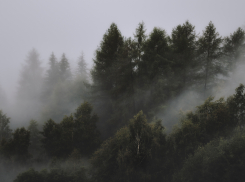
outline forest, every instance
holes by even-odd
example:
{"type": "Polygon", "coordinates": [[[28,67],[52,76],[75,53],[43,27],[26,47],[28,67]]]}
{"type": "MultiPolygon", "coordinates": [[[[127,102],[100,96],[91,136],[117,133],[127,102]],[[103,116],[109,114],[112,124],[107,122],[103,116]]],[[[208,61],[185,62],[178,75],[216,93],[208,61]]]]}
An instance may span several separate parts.
{"type": "Polygon", "coordinates": [[[122,35],[116,24],[112,23],[105,33],[94,54],[92,70],[88,70],[84,54],[78,58],[76,69],[72,70],[66,54],[62,54],[59,60],[52,51],[49,60],[49,67],[44,69],[37,50],[32,49],[28,54],[20,74],[14,106],[9,107],[8,102],[0,88],[0,182],[31,182],[145,182],[159,181],[176,182],[197,182],[201,181],[218,182],[230,182],[243,181],[245,174],[245,100],[244,83],[233,82],[237,88],[228,95],[216,94],[228,86],[232,82],[238,68],[244,68],[245,62],[245,32],[241,27],[226,37],[220,36],[211,20],[202,33],[196,33],[194,25],[187,21],[173,28],[169,36],[164,29],[156,27],[147,35],[145,23],[139,23],[132,37],[127,38],[122,35]],[[185,97],[186,93],[190,93],[183,105],[183,109],[179,109],[180,99],[185,97]],[[192,103],[191,107],[187,107],[188,103],[192,103]],[[15,124],[11,125],[13,119],[15,124]]]}

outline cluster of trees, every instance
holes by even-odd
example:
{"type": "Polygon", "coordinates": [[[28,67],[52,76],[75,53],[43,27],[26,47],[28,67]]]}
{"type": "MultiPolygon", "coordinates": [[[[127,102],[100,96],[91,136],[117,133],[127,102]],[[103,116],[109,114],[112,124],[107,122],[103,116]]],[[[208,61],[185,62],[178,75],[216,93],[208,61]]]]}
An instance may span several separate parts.
{"type": "Polygon", "coordinates": [[[68,114],[72,112],[85,98],[87,93],[87,89],[85,85],[88,81],[87,69],[83,53],[78,59],[77,69],[72,72],[70,66],[69,62],[64,53],[59,62],[53,52],[49,59],[49,68],[45,71],[41,64],[40,57],[38,53],[34,48],[28,54],[25,62],[20,73],[19,85],[18,85],[15,105],[13,106],[14,114],[12,110],[8,111],[14,116],[13,119],[18,121],[18,123],[26,124],[26,122],[34,118],[40,120],[45,120],[52,118],[56,121],[62,120],[63,116],[68,114]]]}
{"type": "MultiPolygon", "coordinates": [[[[98,119],[97,115],[92,114],[92,107],[89,103],[85,102],[79,106],[74,114],[69,116],[65,116],[60,123],[56,123],[51,119],[45,122],[41,131],[38,128],[37,121],[31,120],[27,129],[23,127],[22,128],[18,128],[13,132],[9,127],[10,119],[0,111],[0,124],[1,128],[0,133],[0,166],[5,165],[3,171],[17,170],[20,166],[24,167],[31,166],[35,164],[43,165],[49,161],[49,159],[52,160],[52,165],[57,166],[57,161],[64,160],[73,161],[72,166],[81,170],[82,170],[80,166],[75,165],[76,163],[80,164],[79,160],[85,157],[89,157],[99,146],[101,142],[100,138],[100,134],[96,126],[98,119]]],[[[0,181],[4,180],[6,176],[0,173],[0,181]]],[[[52,170],[51,173],[64,173],[56,170],[52,170]]],[[[67,171],[63,172],[67,174],[67,171]]]]}
{"type": "MultiPolygon", "coordinates": [[[[0,111],[0,169],[3,164],[6,174],[17,166],[34,167],[18,175],[14,182],[31,181],[112,181],[198,181],[199,176],[205,177],[199,181],[211,180],[217,181],[217,175],[213,175],[213,170],[223,177],[221,181],[231,181],[231,176],[243,167],[244,119],[245,100],[244,85],[238,87],[235,94],[229,98],[216,100],[210,97],[192,112],[184,113],[178,126],[174,127],[171,133],[166,134],[165,129],[160,120],[154,117],[168,102],[187,90],[198,91],[205,98],[210,94],[213,87],[219,81],[233,74],[237,64],[244,61],[245,42],[245,33],[240,27],[230,36],[222,38],[211,21],[201,35],[197,36],[194,26],[187,20],[185,23],[174,28],[169,36],[162,28],[156,28],[147,36],[144,22],[138,25],[133,38],[126,38],[122,36],[116,24],[113,23],[104,35],[99,47],[95,52],[94,65],[91,71],[92,82],[89,83],[86,65],[83,54],[79,59],[76,73],[72,73],[68,60],[64,53],[59,62],[52,52],[49,61],[49,67],[44,77],[38,53],[34,49],[29,53],[21,75],[20,84],[17,92],[19,111],[27,110],[32,111],[28,117],[35,118],[37,113],[41,113],[40,121],[45,121],[40,129],[37,121],[31,120],[27,129],[22,127],[12,131],[9,127],[10,119],[0,111]],[[49,169],[40,170],[34,169],[36,165],[42,166],[49,169]],[[84,164],[89,157],[89,165],[84,164]],[[77,107],[75,113],[67,115],[73,111],[77,107]],[[226,166],[218,170],[225,162],[226,166]],[[240,134],[233,134],[236,130],[240,134]]],[[[6,180],[0,171],[0,180],[6,180]]],[[[238,173],[237,180],[243,175],[238,173]]]]}
{"type": "Polygon", "coordinates": [[[126,38],[122,36],[117,26],[113,23],[107,31],[104,36],[99,47],[96,51],[96,55],[94,59],[94,66],[91,72],[93,81],[91,88],[93,103],[102,123],[109,123],[108,128],[104,128],[107,134],[125,125],[126,121],[142,109],[150,120],[158,110],[170,100],[187,90],[194,90],[199,92],[206,97],[210,94],[212,89],[220,80],[226,76],[231,75],[238,61],[244,61],[244,45],[245,35],[244,30],[238,28],[234,33],[227,37],[222,38],[216,30],[214,25],[211,21],[200,36],[195,33],[195,28],[188,20],[183,24],[178,26],[173,29],[171,35],[167,35],[165,30],[156,27],[147,37],[144,23],[140,23],[136,30],[133,38],[126,38]]]}
{"type": "MultiPolygon", "coordinates": [[[[180,122],[170,134],[166,134],[160,120],[148,122],[146,116],[141,111],[130,120],[127,125],[120,129],[110,138],[104,141],[101,146],[90,150],[90,165],[85,168],[79,161],[82,155],[85,155],[89,145],[80,148],[72,144],[69,126],[62,137],[57,138],[53,135],[49,142],[57,141],[52,145],[47,145],[47,135],[44,134],[50,122],[48,120],[43,127],[43,139],[40,139],[46,152],[56,151],[48,155],[53,157],[50,170],[44,169],[40,171],[31,169],[18,175],[14,182],[30,181],[34,180],[43,181],[104,181],[177,181],[241,181],[244,176],[243,170],[244,166],[244,149],[245,145],[244,132],[243,108],[245,104],[245,100],[244,85],[240,85],[236,90],[236,93],[225,100],[222,98],[214,101],[213,98],[209,98],[195,110],[184,114],[180,122]],[[50,151],[50,147],[54,149],[50,151]]],[[[89,104],[85,103],[78,108],[76,114],[83,107],[89,104]]],[[[58,124],[49,128],[58,129],[58,124]]],[[[66,116],[60,125],[69,118],[66,116]]],[[[85,129],[90,127],[84,125],[85,129]]],[[[90,114],[90,118],[94,118],[90,114]]]]}

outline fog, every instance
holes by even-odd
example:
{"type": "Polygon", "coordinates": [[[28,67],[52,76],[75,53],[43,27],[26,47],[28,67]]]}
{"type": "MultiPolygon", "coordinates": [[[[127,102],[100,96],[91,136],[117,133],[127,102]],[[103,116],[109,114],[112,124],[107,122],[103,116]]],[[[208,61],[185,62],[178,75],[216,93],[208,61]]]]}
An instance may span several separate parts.
{"type": "MultiPolygon", "coordinates": [[[[163,28],[169,36],[176,26],[184,23],[187,19],[193,25],[199,37],[210,21],[214,23],[217,31],[223,37],[228,36],[239,27],[245,28],[245,2],[241,0],[232,1],[226,0],[202,0],[198,1],[192,0],[175,0],[167,2],[156,0],[149,1],[131,0],[118,1],[108,0],[101,1],[93,0],[87,2],[76,0],[53,0],[48,2],[39,0],[28,0],[14,1],[0,0],[0,21],[1,25],[0,36],[0,110],[10,118],[10,127],[13,131],[19,127],[27,128],[32,119],[36,120],[40,131],[47,120],[52,118],[56,123],[60,123],[65,115],[71,115],[81,103],[88,100],[89,96],[88,89],[92,81],[90,71],[93,67],[97,49],[100,45],[104,34],[114,21],[124,37],[132,37],[139,22],[145,22],[147,36],[156,27],[163,28]]],[[[245,64],[238,62],[235,68],[227,76],[219,75],[220,81],[213,86],[211,91],[204,95],[203,89],[187,88],[176,96],[163,103],[155,116],[160,119],[167,132],[170,133],[174,125],[179,123],[181,114],[190,111],[195,111],[196,107],[204,102],[207,97],[212,96],[216,99],[222,97],[226,98],[235,93],[235,89],[240,83],[245,84],[244,70],[245,64]]],[[[109,113],[107,107],[109,95],[98,101],[96,108],[103,121],[96,126],[101,130],[105,130],[102,134],[102,140],[112,136],[114,131],[126,123],[120,123],[124,116],[128,119],[131,101],[135,99],[137,109],[141,109],[141,103],[150,103],[150,90],[134,90],[130,98],[125,94],[113,104],[121,102],[115,110],[121,117],[118,125],[111,124],[117,116],[112,115],[104,116],[109,113]],[[106,121],[109,117],[111,121],[106,121]]],[[[6,165],[4,161],[0,161],[0,178],[10,182],[20,173],[32,167],[38,170],[49,167],[52,162],[47,156],[43,155],[42,164],[32,160],[40,159],[35,155],[26,165],[6,165]],[[4,175],[6,170],[9,175],[4,175]]],[[[88,157],[83,157],[78,165],[89,166],[88,157]]],[[[60,161],[61,168],[69,168],[73,163],[60,161]]],[[[147,105],[145,110],[150,111],[147,105]]]]}
{"type": "Polygon", "coordinates": [[[13,102],[21,65],[26,57],[27,53],[34,47],[39,53],[44,67],[47,65],[49,56],[53,51],[59,57],[65,52],[73,66],[82,50],[85,54],[89,69],[92,67],[92,61],[95,50],[99,44],[105,31],[113,21],[116,23],[124,36],[128,37],[132,35],[138,23],[144,21],[147,27],[147,34],[156,26],[163,28],[170,34],[172,28],[182,23],[188,19],[191,23],[195,25],[197,32],[201,32],[211,19],[213,21],[221,35],[227,35],[232,32],[238,27],[244,25],[244,1],[240,0],[233,2],[227,0],[207,1],[192,1],[194,0],[183,1],[177,0],[169,2],[163,2],[158,0],[142,2],[138,0],[130,1],[114,1],[110,0],[100,1],[80,1],[74,0],[70,1],[62,0],[55,0],[51,2],[47,2],[39,0],[33,1],[29,0],[17,1],[19,2],[1,0],[0,5],[0,20],[1,24],[0,43],[0,60],[1,64],[0,71],[1,75],[0,80],[0,84],[5,91],[10,102],[13,102]]]}

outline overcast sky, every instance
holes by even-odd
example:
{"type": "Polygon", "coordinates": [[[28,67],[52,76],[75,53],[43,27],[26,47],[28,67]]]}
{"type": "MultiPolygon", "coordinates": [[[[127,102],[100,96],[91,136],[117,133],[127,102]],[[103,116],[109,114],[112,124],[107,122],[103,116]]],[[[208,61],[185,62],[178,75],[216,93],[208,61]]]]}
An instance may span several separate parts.
{"type": "Polygon", "coordinates": [[[212,21],[221,35],[226,36],[233,32],[239,27],[245,26],[245,0],[147,0],[52,0],[0,0],[0,85],[7,93],[9,97],[12,97],[17,86],[17,82],[21,67],[29,51],[34,48],[39,52],[43,68],[47,65],[48,59],[52,51],[59,59],[63,52],[74,66],[82,50],[90,68],[95,51],[102,39],[103,35],[109,27],[112,22],[117,24],[123,36],[129,37],[132,36],[139,22],[144,21],[147,29],[147,34],[155,27],[159,27],[165,29],[169,35],[172,29],[179,24],[183,24],[188,19],[196,28],[196,33],[201,33],[210,21],[212,21]]]}

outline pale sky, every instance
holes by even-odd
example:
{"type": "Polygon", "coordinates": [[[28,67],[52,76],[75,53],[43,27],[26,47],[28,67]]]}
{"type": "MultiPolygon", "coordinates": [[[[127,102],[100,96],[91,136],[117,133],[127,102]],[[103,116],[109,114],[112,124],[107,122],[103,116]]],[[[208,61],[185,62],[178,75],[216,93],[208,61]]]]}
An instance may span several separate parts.
{"type": "Polygon", "coordinates": [[[75,65],[78,57],[84,52],[85,58],[89,66],[92,67],[92,60],[96,49],[99,45],[103,35],[109,27],[112,22],[117,24],[123,36],[128,37],[132,37],[139,22],[144,21],[148,35],[154,27],[159,27],[165,29],[169,35],[172,29],[188,20],[196,27],[196,32],[200,34],[211,20],[216,27],[218,32],[223,36],[227,36],[235,31],[239,26],[244,28],[245,22],[245,0],[171,0],[166,1],[162,0],[67,0],[0,0],[0,85],[8,95],[8,97],[12,97],[16,90],[18,77],[23,63],[29,51],[34,48],[39,52],[43,67],[47,66],[48,58],[53,51],[58,59],[65,53],[71,64],[75,65]]]}

